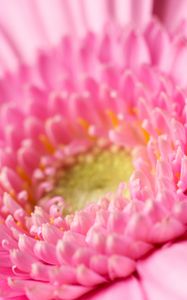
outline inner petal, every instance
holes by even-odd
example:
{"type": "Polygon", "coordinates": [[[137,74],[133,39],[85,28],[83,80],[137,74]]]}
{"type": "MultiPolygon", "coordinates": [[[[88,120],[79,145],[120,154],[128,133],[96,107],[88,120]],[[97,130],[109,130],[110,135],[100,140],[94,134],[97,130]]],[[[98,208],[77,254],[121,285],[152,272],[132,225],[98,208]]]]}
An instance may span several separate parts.
{"type": "Polygon", "coordinates": [[[131,154],[122,148],[111,147],[104,149],[95,149],[90,152],[78,155],[76,157],[71,165],[66,166],[59,172],[57,181],[55,187],[52,192],[52,195],[58,195],[63,197],[65,201],[66,213],[71,213],[84,207],[88,203],[98,200],[108,192],[112,192],[115,191],[119,184],[128,180],[133,170],[131,154]]]}

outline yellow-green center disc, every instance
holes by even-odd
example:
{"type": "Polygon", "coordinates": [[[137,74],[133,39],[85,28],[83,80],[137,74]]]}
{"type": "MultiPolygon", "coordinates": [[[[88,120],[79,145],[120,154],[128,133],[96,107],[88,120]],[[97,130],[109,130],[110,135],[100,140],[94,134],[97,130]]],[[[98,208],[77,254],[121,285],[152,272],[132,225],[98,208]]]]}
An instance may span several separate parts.
{"type": "Polygon", "coordinates": [[[64,168],[59,174],[56,186],[52,193],[54,195],[59,195],[63,197],[65,201],[66,205],[66,213],[70,213],[80,209],[84,207],[88,203],[99,200],[98,199],[102,196],[109,192],[113,192],[118,186],[120,182],[127,181],[132,173],[133,169],[131,158],[129,153],[128,153],[123,149],[118,149],[114,151],[110,149],[103,149],[96,152],[92,152],[87,154],[83,154],[77,157],[76,162],[71,166],[64,168]]]}

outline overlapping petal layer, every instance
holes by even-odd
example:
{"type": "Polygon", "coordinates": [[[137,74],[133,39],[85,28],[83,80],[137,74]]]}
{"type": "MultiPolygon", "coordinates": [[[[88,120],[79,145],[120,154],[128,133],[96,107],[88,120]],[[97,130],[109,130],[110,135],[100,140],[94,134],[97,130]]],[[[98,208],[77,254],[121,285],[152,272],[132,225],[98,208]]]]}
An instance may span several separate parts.
{"type": "MultiPolygon", "coordinates": [[[[0,158],[1,168],[0,177],[1,191],[0,258],[1,286],[0,293],[3,298],[12,297],[34,299],[75,299],[93,290],[97,286],[122,278],[126,281],[116,283],[104,291],[105,295],[96,295],[97,299],[112,299],[113,295],[119,298],[119,291],[131,299],[164,299],[171,296],[177,299],[185,299],[186,293],[185,286],[180,282],[174,292],[168,289],[168,277],[159,278],[154,266],[167,274],[172,260],[177,259],[177,266],[185,256],[185,241],[186,237],[187,209],[187,174],[186,89],[187,83],[184,73],[187,57],[187,48],[184,29],[168,33],[158,21],[152,20],[140,32],[133,27],[110,24],[105,26],[102,33],[88,33],[82,38],[75,36],[65,36],[57,46],[40,54],[36,64],[32,66],[22,66],[16,75],[8,72],[0,82],[1,100],[0,114],[3,126],[0,131],[0,158]],[[84,155],[94,148],[115,151],[122,149],[131,154],[134,170],[128,183],[120,183],[115,193],[110,193],[77,211],[70,214],[64,214],[66,200],[59,195],[50,196],[57,182],[57,174],[66,164],[70,164],[79,154],[84,155]]],[[[175,275],[171,274],[171,280],[176,281],[176,274],[185,275],[185,269],[181,268],[175,275]]]]}

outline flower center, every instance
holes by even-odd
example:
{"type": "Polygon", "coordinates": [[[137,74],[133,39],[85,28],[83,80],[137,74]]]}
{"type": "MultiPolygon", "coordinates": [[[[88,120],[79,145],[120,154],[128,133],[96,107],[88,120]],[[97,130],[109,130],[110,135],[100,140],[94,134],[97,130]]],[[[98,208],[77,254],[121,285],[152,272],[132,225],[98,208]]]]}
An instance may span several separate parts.
{"type": "Polygon", "coordinates": [[[126,150],[113,147],[109,149],[102,149],[83,154],[77,156],[74,163],[60,171],[56,185],[52,192],[53,195],[59,195],[64,198],[66,205],[65,213],[71,213],[84,207],[88,203],[98,200],[108,192],[113,192],[118,186],[120,182],[123,182],[128,180],[133,170],[132,162],[130,154],[126,150]]]}

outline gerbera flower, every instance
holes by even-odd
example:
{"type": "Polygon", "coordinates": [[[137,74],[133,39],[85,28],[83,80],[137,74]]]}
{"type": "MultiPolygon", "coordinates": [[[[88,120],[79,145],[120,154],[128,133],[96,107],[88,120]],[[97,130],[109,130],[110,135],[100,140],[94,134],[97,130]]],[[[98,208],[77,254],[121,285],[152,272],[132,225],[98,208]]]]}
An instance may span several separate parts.
{"type": "Polygon", "coordinates": [[[185,300],[187,296],[185,281],[187,270],[185,263],[187,256],[186,227],[187,221],[187,158],[186,94],[187,82],[185,71],[187,60],[186,23],[183,19],[185,1],[181,1],[176,15],[174,1],[164,1],[164,6],[148,1],[73,1],[11,1],[11,8],[6,2],[1,7],[2,76],[0,81],[1,119],[0,142],[0,242],[0,299],[46,299],[95,299],[170,300],[185,300]],[[154,10],[166,25],[153,16],[154,10]]]}

